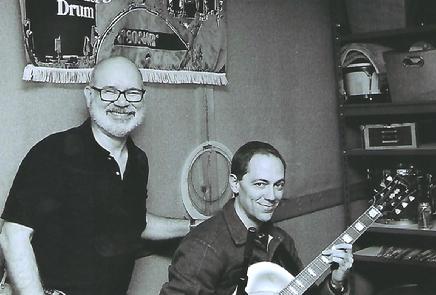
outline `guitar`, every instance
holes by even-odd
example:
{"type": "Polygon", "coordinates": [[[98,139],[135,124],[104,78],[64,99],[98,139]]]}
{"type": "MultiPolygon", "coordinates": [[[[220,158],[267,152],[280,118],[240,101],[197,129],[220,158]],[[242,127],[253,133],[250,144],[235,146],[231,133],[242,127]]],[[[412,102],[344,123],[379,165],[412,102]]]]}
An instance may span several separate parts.
{"type": "MultiPolygon", "coordinates": [[[[310,263],[295,277],[280,266],[271,262],[262,262],[256,263],[250,266],[247,273],[247,285],[245,289],[246,293],[250,295],[284,294],[295,295],[301,295],[319,279],[325,272],[330,270],[330,260],[321,254],[320,254],[310,263]]],[[[350,226],[334,241],[324,250],[330,249],[333,246],[342,243],[347,243],[352,244],[379,218],[383,215],[383,212],[391,212],[398,215],[409,203],[415,199],[416,189],[416,184],[397,174],[395,177],[388,176],[381,184],[381,189],[374,194],[373,198],[373,204],[350,226]]]]}

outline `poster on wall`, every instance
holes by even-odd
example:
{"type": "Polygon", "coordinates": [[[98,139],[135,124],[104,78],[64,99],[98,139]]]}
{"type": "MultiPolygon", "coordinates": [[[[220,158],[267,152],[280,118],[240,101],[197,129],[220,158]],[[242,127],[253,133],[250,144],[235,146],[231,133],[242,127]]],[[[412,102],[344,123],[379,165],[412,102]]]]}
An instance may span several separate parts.
{"type": "Polygon", "coordinates": [[[225,69],[226,61],[226,27],[224,13],[224,0],[59,0],[20,0],[24,42],[27,60],[23,75],[23,80],[53,83],[87,83],[92,68],[97,62],[110,56],[124,56],[135,62],[140,69],[145,82],[180,84],[185,83],[219,85],[227,85],[225,69]]]}

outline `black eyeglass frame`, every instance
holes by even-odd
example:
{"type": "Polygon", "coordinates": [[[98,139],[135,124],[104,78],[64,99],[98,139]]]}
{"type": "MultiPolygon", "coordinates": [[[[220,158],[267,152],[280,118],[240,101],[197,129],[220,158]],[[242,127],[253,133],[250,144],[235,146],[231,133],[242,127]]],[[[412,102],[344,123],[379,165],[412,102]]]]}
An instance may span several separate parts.
{"type": "Polygon", "coordinates": [[[118,100],[121,95],[122,94],[123,94],[126,100],[131,103],[138,103],[142,101],[146,92],[146,90],[145,89],[141,89],[133,88],[122,91],[118,89],[111,87],[106,87],[100,88],[90,85],[88,86],[93,89],[98,91],[101,100],[107,102],[114,102],[118,100]],[[101,96],[101,91],[106,89],[110,89],[116,91],[118,94],[117,98],[113,100],[103,99],[102,94],[101,96]],[[128,91],[132,91],[133,90],[142,92],[141,99],[136,101],[137,100],[132,101],[128,99],[126,93],[127,95],[128,91]]]}

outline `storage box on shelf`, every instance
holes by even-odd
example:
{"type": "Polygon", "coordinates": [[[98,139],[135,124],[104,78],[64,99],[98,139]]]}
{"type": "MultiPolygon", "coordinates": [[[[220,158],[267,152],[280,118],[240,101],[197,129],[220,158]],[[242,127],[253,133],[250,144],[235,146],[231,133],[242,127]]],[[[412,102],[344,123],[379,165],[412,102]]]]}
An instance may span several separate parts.
{"type": "Polygon", "coordinates": [[[436,75],[436,49],[425,50],[410,52],[387,52],[383,55],[386,62],[387,71],[387,75],[392,102],[405,102],[410,101],[414,102],[425,101],[436,101],[436,83],[434,83],[434,78],[436,75]]]}

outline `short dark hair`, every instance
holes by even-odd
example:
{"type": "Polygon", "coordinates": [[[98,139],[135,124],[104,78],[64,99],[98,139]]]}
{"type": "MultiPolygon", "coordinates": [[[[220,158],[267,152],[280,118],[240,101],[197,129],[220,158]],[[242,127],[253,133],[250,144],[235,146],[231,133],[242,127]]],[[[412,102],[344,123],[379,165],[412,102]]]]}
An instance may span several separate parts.
{"type": "Polygon", "coordinates": [[[248,168],[248,164],[252,157],[256,154],[272,155],[280,159],[286,171],[286,164],[283,158],[277,149],[271,145],[267,143],[258,141],[250,141],[243,145],[237,150],[232,159],[231,166],[231,173],[235,175],[239,181],[247,172],[248,168]]]}

